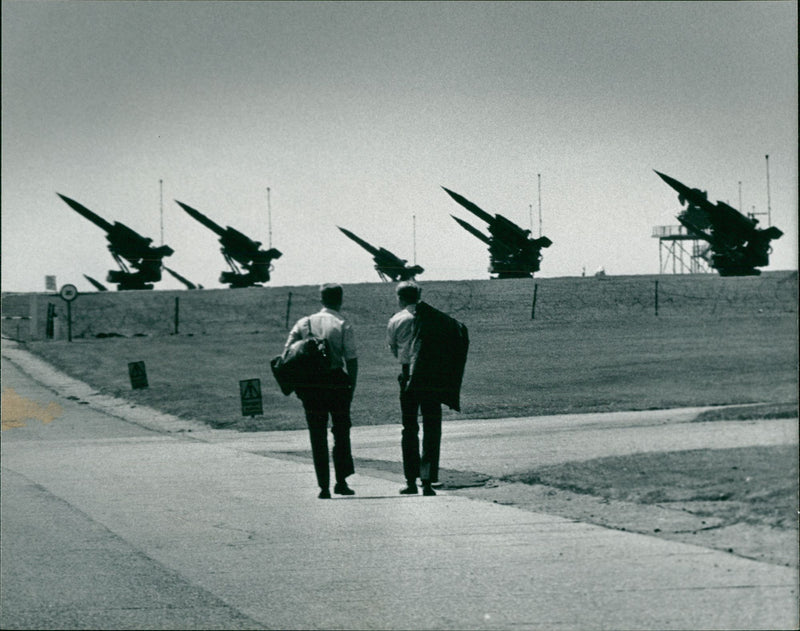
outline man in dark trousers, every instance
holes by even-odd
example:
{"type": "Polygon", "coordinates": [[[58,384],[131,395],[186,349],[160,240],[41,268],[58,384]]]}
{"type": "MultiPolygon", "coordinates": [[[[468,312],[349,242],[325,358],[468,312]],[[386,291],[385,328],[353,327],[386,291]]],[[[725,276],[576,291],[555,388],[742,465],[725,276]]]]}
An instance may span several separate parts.
{"type": "Polygon", "coordinates": [[[456,410],[460,410],[460,390],[469,343],[467,330],[464,325],[420,300],[421,289],[414,281],[404,281],[397,286],[396,293],[400,310],[388,321],[387,340],[390,349],[401,365],[400,384],[400,399],[403,429],[401,441],[406,488],[401,489],[400,494],[418,494],[417,477],[421,480],[423,495],[430,496],[436,495],[431,484],[438,480],[442,421],[442,402],[456,410]],[[422,451],[420,455],[418,416],[421,411],[423,426],[422,451]]]}
{"type": "Polygon", "coordinates": [[[354,332],[351,325],[340,313],[343,297],[343,288],[337,284],[326,284],[321,286],[320,291],[323,308],[318,312],[298,320],[290,332],[285,346],[286,350],[295,342],[313,335],[326,340],[330,361],[330,372],[319,382],[297,392],[303,404],[310,436],[310,440],[317,481],[320,488],[319,499],[330,499],[330,477],[327,434],[328,414],[331,418],[333,439],[333,461],[336,481],[333,492],[342,495],[354,495],[354,491],[347,485],[346,478],[355,472],[351,449],[350,434],[351,423],[350,407],[357,380],[358,364],[354,332]]]}

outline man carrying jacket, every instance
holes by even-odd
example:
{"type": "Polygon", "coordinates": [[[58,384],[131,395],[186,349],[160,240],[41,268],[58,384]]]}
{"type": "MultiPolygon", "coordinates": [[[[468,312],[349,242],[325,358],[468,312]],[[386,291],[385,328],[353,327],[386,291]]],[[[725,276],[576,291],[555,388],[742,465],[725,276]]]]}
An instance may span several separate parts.
{"type": "Polygon", "coordinates": [[[400,310],[389,321],[387,328],[387,341],[390,349],[400,363],[401,373],[398,378],[400,385],[400,400],[403,429],[401,441],[406,488],[401,489],[400,494],[418,494],[416,479],[421,479],[423,496],[436,496],[431,484],[438,480],[442,419],[442,402],[456,410],[460,409],[460,390],[468,347],[468,335],[466,326],[420,300],[421,288],[414,281],[404,281],[397,286],[396,292],[400,310]],[[421,411],[423,426],[422,451],[420,455],[418,416],[421,411]]]}
{"type": "Polygon", "coordinates": [[[320,289],[321,300],[323,307],[320,311],[297,321],[288,337],[284,352],[295,342],[313,335],[326,340],[330,361],[330,371],[319,382],[298,391],[305,411],[317,481],[320,488],[319,499],[330,499],[330,477],[327,434],[328,415],[331,417],[333,440],[333,461],[336,481],[333,491],[340,495],[354,495],[354,491],[347,485],[346,478],[355,472],[351,449],[350,434],[351,423],[350,412],[351,402],[356,385],[358,370],[357,352],[354,333],[351,325],[340,313],[343,297],[343,288],[337,284],[323,284],[320,289]]]}

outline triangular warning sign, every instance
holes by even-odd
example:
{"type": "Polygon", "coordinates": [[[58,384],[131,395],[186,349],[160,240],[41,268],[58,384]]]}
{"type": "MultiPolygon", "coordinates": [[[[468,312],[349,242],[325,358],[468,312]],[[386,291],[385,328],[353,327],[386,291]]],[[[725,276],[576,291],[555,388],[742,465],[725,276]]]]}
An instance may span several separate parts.
{"type": "Polygon", "coordinates": [[[244,390],[241,394],[243,399],[256,399],[261,397],[260,392],[255,387],[253,381],[248,382],[244,390]]]}

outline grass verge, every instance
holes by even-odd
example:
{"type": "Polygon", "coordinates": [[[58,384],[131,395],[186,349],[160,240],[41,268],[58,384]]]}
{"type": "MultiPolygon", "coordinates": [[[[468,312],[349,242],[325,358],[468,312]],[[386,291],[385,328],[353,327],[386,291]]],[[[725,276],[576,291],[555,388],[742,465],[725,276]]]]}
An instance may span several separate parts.
{"type": "Polygon", "coordinates": [[[574,462],[542,468],[503,478],[507,481],[542,485],[613,500],[642,504],[668,506],[702,517],[717,518],[721,527],[742,523],[786,530],[798,530],[798,445],[778,446],[633,454],[628,456],[603,458],[582,462],[574,462]]]}
{"type": "MultiPolygon", "coordinates": [[[[717,316],[627,319],[623,326],[609,319],[574,322],[541,321],[511,324],[502,312],[491,312],[472,322],[466,315],[461,317],[470,328],[471,343],[462,392],[462,411],[445,410],[445,419],[513,417],[797,401],[797,342],[796,315],[786,314],[721,318],[717,316]]],[[[34,342],[25,346],[66,373],[88,383],[99,391],[186,418],[194,418],[212,426],[247,431],[261,431],[305,428],[302,409],[295,396],[285,397],[279,391],[267,366],[270,358],[281,351],[287,333],[281,326],[250,332],[127,338],[88,339],[72,342],[34,342]],[[239,397],[239,380],[261,378],[264,416],[242,417],[239,397]],[[128,362],[145,361],[149,388],[132,391],[127,372],[128,362]]],[[[353,425],[377,425],[397,422],[399,410],[396,376],[398,369],[385,344],[385,322],[360,325],[356,330],[359,349],[359,382],[353,403],[353,425]]]]}

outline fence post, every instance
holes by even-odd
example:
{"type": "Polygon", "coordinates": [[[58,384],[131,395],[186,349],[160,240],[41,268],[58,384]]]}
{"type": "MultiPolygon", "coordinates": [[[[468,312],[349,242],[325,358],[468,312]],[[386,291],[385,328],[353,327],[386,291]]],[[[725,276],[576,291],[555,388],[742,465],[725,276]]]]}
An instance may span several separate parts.
{"type": "Polygon", "coordinates": [[[532,302],[531,317],[532,320],[535,319],[535,312],[537,296],[538,284],[535,283],[534,286],[533,298],[532,302]]]}
{"type": "Polygon", "coordinates": [[[30,323],[29,340],[34,340],[38,339],[38,315],[37,311],[38,303],[36,294],[31,294],[29,306],[30,323]]]}
{"type": "Polygon", "coordinates": [[[292,293],[291,290],[288,295],[286,314],[285,328],[288,329],[289,327],[290,311],[291,307],[292,293]]]}
{"type": "Polygon", "coordinates": [[[179,297],[175,297],[174,321],[174,334],[177,335],[179,331],[179,297]]]}
{"type": "Polygon", "coordinates": [[[654,300],[655,306],[655,315],[657,318],[658,314],[658,285],[659,281],[655,280],[654,300]]]}

